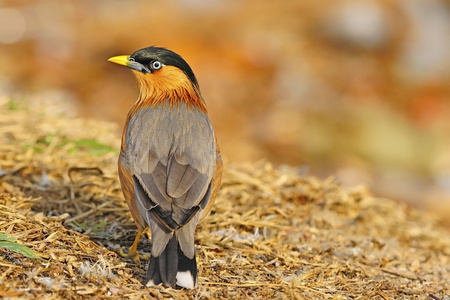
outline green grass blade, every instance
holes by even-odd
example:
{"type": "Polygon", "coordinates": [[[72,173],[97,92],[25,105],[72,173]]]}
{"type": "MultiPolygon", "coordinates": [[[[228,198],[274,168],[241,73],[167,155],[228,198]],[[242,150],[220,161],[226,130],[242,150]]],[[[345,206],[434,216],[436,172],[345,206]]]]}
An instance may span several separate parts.
{"type": "Polygon", "coordinates": [[[8,241],[2,240],[4,241],[0,241],[0,248],[2,248],[21,254],[29,258],[44,260],[43,258],[42,258],[25,245],[19,244],[14,242],[8,241]]]}
{"type": "Polygon", "coordinates": [[[14,236],[10,236],[3,233],[0,233],[0,241],[6,241],[13,242],[17,240],[14,236]]]}

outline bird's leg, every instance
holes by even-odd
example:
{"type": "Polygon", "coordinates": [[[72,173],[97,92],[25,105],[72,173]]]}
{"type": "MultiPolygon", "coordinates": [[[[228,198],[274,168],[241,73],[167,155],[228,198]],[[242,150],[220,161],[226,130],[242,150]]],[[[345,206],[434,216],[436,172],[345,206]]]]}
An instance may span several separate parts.
{"type": "Polygon", "coordinates": [[[132,245],[129,249],[128,254],[124,253],[123,249],[120,249],[119,252],[120,256],[128,258],[131,257],[135,263],[137,263],[140,268],[141,266],[140,258],[144,259],[148,258],[148,255],[140,255],[137,251],[137,246],[141,236],[146,230],[146,228],[142,229],[138,229],[135,239],[132,245]]]}

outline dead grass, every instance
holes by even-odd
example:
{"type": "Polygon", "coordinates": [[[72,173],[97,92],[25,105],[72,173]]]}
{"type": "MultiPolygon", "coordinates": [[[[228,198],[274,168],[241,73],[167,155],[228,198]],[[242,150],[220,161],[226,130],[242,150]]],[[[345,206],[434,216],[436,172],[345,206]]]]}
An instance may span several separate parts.
{"type": "MultiPolygon", "coordinates": [[[[450,299],[450,234],[434,216],[393,201],[376,197],[363,187],[345,188],[336,183],[331,177],[324,181],[311,177],[300,177],[294,168],[275,168],[267,161],[237,166],[227,162],[221,193],[210,216],[202,222],[197,231],[196,239],[200,277],[198,289],[190,291],[159,287],[146,289],[140,284],[146,272],[132,262],[117,255],[117,249],[130,246],[134,237],[135,228],[122,197],[116,171],[117,150],[119,146],[118,128],[112,124],[57,116],[0,103],[0,232],[13,236],[44,258],[44,262],[0,248],[0,298],[91,299],[149,299],[215,299],[219,298],[252,299],[450,299]]],[[[140,253],[149,253],[151,243],[145,237],[139,245],[140,253]]]]}

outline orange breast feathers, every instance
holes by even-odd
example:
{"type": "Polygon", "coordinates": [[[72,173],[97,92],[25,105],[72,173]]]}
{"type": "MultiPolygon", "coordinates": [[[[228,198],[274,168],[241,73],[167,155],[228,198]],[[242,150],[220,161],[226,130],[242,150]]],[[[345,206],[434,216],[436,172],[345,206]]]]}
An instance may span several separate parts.
{"type": "Polygon", "coordinates": [[[132,110],[131,113],[148,106],[152,106],[165,105],[167,100],[169,103],[169,108],[176,108],[183,101],[187,107],[195,108],[205,113],[207,112],[206,106],[200,95],[198,87],[193,85],[184,72],[176,67],[168,65],[158,70],[156,70],[151,74],[138,71],[132,70],[134,75],[138,82],[140,93],[139,97],[132,110]]]}

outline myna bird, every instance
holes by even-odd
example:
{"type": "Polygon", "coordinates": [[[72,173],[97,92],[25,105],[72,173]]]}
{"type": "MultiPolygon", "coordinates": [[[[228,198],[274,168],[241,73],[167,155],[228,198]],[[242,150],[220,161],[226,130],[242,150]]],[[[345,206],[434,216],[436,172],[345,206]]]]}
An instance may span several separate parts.
{"type": "Polygon", "coordinates": [[[124,196],[138,228],[137,236],[128,254],[139,263],[139,256],[136,250],[141,234],[147,227],[151,230],[152,244],[149,265],[145,282],[147,286],[162,284],[169,286],[177,285],[186,288],[194,288],[197,284],[197,268],[194,241],[195,228],[200,219],[209,212],[220,188],[222,175],[222,161],[216,137],[196,78],[191,68],[181,56],[167,49],[152,46],[138,50],[130,55],[111,57],[109,61],[126,66],[131,69],[138,83],[139,97],[129,111],[124,128],[119,159],[119,175],[124,196]]]}

